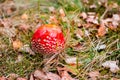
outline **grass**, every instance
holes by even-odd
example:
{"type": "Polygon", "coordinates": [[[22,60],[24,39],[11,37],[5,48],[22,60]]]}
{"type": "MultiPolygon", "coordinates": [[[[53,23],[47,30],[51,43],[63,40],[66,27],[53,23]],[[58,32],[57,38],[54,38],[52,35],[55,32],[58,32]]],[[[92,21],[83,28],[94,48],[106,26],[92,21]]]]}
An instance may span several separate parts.
{"type": "MultiPolygon", "coordinates": [[[[54,6],[57,11],[61,8],[63,8],[69,21],[67,22],[62,22],[60,17],[59,19],[59,14],[60,13],[56,13],[58,19],[61,21],[60,24],[62,26],[64,34],[68,37],[69,35],[67,44],[66,53],[67,54],[71,56],[76,56],[81,63],[82,61],[82,65],[78,66],[77,66],[76,70],[78,71],[76,77],[80,79],[80,80],[84,80],[88,79],[88,78],[87,74],[91,71],[99,71],[103,76],[105,75],[109,75],[109,77],[105,80],[115,77],[120,79],[120,72],[119,72],[115,74],[112,73],[108,70],[103,68],[101,65],[104,61],[111,60],[116,60],[120,61],[120,29],[119,29],[116,31],[109,30],[107,34],[108,35],[102,36],[104,37],[97,38],[95,35],[97,31],[93,29],[94,30],[83,28],[85,27],[81,28],[83,31],[87,30],[91,33],[93,33],[91,35],[83,37],[83,39],[82,40],[78,39],[75,38],[75,30],[78,29],[76,24],[72,24],[73,20],[77,18],[75,17],[79,18],[79,14],[83,11],[91,11],[85,5],[84,6],[80,0],[57,0],[59,1],[53,0],[50,1],[46,0],[38,0],[37,6],[33,6],[33,7],[28,9],[28,10],[21,12],[26,14],[29,15],[29,20],[24,23],[29,24],[30,28],[30,30],[26,31],[21,31],[17,28],[15,29],[19,31],[18,32],[15,38],[19,39],[23,44],[30,44],[30,40],[35,29],[35,27],[38,23],[35,21],[41,19],[43,24],[48,23],[49,16],[50,16],[53,14],[49,12],[48,7],[53,6],[54,6]],[[83,50],[75,51],[72,45],[76,44],[74,43],[79,43],[83,44],[85,48],[83,50]],[[106,49],[99,51],[95,49],[98,44],[104,44],[107,46],[106,49]],[[68,34],[66,34],[67,29],[71,31],[70,32],[68,36],[68,34]],[[37,18],[34,17],[34,15],[37,15],[37,18]]],[[[42,60],[41,55],[37,54],[33,56],[28,53],[24,52],[19,52],[18,50],[14,50],[12,46],[12,42],[13,38],[3,35],[5,34],[0,34],[0,55],[2,55],[0,58],[0,76],[4,76],[3,75],[7,76],[11,73],[15,73],[19,75],[20,76],[27,77],[32,72],[37,69],[40,69],[42,60]],[[23,60],[22,61],[17,63],[15,62],[19,54],[23,56],[23,60]]],[[[104,11],[105,8],[97,8],[95,11],[100,14],[101,17],[102,13],[99,11],[104,11]]],[[[16,15],[14,18],[18,20],[20,20],[20,15],[16,15]]],[[[35,5],[31,3],[35,1],[33,0],[31,0],[26,3],[29,3],[33,5],[35,5]]],[[[101,80],[104,80],[102,77],[101,80]]],[[[66,63],[63,64],[67,65],[66,63]]]]}

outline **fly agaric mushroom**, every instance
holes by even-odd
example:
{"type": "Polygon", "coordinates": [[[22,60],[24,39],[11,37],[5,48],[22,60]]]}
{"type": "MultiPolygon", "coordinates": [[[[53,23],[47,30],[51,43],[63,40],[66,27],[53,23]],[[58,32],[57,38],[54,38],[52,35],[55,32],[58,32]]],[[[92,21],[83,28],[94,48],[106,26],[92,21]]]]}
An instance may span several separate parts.
{"type": "Polygon", "coordinates": [[[33,35],[31,42],[31,44],[32,50],[38,53],[45,54],[52,54],[59,53],[64,49],[65,41],[64,36],[62,32],[62,31],[59,26],[54,25],[50,24],[46,24],[41,26],[35,31],[35,33],[33,35]]]}

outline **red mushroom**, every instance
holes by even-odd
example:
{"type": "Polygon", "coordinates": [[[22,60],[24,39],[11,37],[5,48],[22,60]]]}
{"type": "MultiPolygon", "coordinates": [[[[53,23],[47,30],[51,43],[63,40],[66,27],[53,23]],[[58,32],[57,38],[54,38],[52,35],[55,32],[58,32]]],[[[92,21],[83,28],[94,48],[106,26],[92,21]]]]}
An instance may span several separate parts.
{"type": "Polygon", "coordinates": [[[52,54],[59,53],[64,49],[65,41],[64,36],[59,26],[54,25],[50,24],[46,24],[41,26],[35,31],[35,33],[33,35],[31,42],[31,44],[32,50],[38,53],[45,54],[52,54]]]}

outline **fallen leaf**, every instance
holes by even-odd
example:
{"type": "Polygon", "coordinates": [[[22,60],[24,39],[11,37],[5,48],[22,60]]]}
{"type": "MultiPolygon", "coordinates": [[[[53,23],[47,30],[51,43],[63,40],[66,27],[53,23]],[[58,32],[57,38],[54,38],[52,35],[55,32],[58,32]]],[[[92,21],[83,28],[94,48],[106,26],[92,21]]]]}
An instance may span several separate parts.
{"type": "Polygon", "coordinates": [[[23,15],[22,13],[21,19],[26,20],[28,19],[28,16],[25,12],[23,15]]]}
{"type": "Polygon", "coordinates": [[[112,24],[115,28],[119,25],[120,21],[120,16],[117,14],[113,14],[112,20],[112,24]]]}
{"type": "Polygon", "coordinates": [[[117,14],[113,14],[113,15],[112,19],[116,21],[120,21],[120,16],[117,14]]]}
{"type": "Polygon", "coordinates": [[[8,0],[9,1],[5,1],[0,7],[2,9],[2,13],[3,12],[5,16],[9,16],[13,14],[16,10],[16,6],[14,1],[8,0]]]}
{"type": "Polygon", "coordinates": [[[83,0],[83,4],[84,3],[88,4],[89,2],[89,0],[83,0]]]}
{"type": "Polygon", "coordinates": [[[29,80],[35,80],[33,74],[31,74],[29,80]]]}
{"type": "Polygon", "coordinates": [[[101,45],[97,45],[95,49],[98,50],[103,50],[107,47],[106,46],[105,44],[99,44],[101,45]]]}
{"type": "Polygon", "coordinates": [[[66,63],[72,66],[80,65],[81,63],[82,62],[78,61],[77,57],[66,57],[65,60],[66,63]]]}
{"type": "Polygon", "coordinates": [[[117,21],[112,21],[112,24],[114,28],[115,30],[119,24],[117,21]]]}
{"type": "Polygon", "coordinates": [[[20,24],[19,27],[20,30],[24,30],[26,31],[31,27],[29,25],[25,24],[20,24]]]}
{"type": "Polygon", "coordinates": [[[103,20],[100,24],[100,26],[98,30],[98,36],[102,36],[101,37],[105,35],[106,33],[106,28],[104,23],[103,20]]]}
{"type": "Polygon", "coordinates": [[[35,55],[35,53],[31,50],[30,45],[26,44],[27,45],[23,45],[19,50],[21,53],[21,51],[29,53],[31,55],[35,55]]]}
{"type": "Polygon", "coordinates": [[[23,56],[20,54],[19,54],[16,61],[14,62],[16,63],[21,62],[23,60],[23,56]]]}
{"type": "Polygon", "coordinates": [[[43,71],[37,70],[36,70],[33,75],[34,77],[39,79],[42,80],[40,79],[44,80],[48,80],[47,76],[46,75],[43,71]]]}
{"type": "Polygon", "coordinates": [[[66,17],[61,17],[63,22],[69,22],[68,18],[66,17]]]}
{"type": "Polygon", "coordinates": [[[89,12],[87,13],[89,17],[90,15],[91,18],[95,18],[96,13],[94,12],[89,12]]]}
{"type": "Polygon", "coordinates": [[[50,72],[46,72],[46,73],[42,71],[38,70],[36,70],[33,75],[35,78],[42,80],[61,80],[60,76],[57,75],[57,74],[50,72]]]}
{"type": "Polygon", "coordinates": [[[62,71],[61,74],[61,80],[79,80],[74,78],[73,78],[69,75],[67,71],[62,71]]]}
{"type": "Polygon", "coordinates": [[[0,59],[3,55],[4,54],[0,54],[0,59]]]}
{"type": "Polygon", "coordinates": [[[76,51],[79,51],[83,49],[84,48],[82,44],[80,43],[76,44],[74,47],[73,45],[73,49],[76,51]]]}
{"type": "Polygon", "coordinates": [[[97,77],[101,76],[99,75],[101,74],[97,71],[91,71],[93,72],[89,72],[88,75],[92,80],[97,80],[97,77]]]}
{"type": "Polygon", "coordinates": [[[80,15],[80,17],[83,17],[81,18],[86,19],[88,17],[86,13],[84,12],[83,11],[80,15]]]}
{"type": "Polygon", "coordinates": [[[14,73],[10,73],[8,77],[8,80],[15,80],[18,76],[18,75],[14,73]]]}
{"type": "Polygon", "coordinates": [[[23,43],[19,40],[18,39],[12,42],[14,43],[12,44],[14,49],[17,50],[15,49],[20,49],[23,45],[23,43]]]}
{"type": "Polygon", "coordinates": [[[56,17],[57,16],[50,16],[50,19],[49,19],[51,23],[53,23],[58,24],[59,22],[56,17]]]}
{"type": "Polygon", "coordinates": [[[93,8],[91,9],[96,8],[97,8],[96,4],[92,4],[91,6],[90,4],[90,8],[93,8]]]}
{"type": "Polygon", "coordinates": [[[87,24],[82,24],[83,27],[88,28],[93,27],[93,24],[91,23],[85,23],[87,24]]]}
{"type": "Polygon", "coordinates": [[[101,5],[105,6],[106,8],[108,1],[109,0],[99,0],[98,4],[101,5]]]}
{"type": "Polygon", "coordinates": [[[57,67],[57,70],[60,75],[61,71],[66,71],[71,73],[75,75],[77,75],[77,73],[79,73],[77,68],[73,66],[68,65],[64,65],[64,67],[57,67]]]}
{"type": "Polygon", "coordinates": [[[20,77],[15,80],[28,80],[25,78],[20,77]]]}
{"type": "Polygon", "coordinates": [[[103,63],[102,66],[106,68],[110,68],[110,71],[114,73],[115,73],[120,70],[117,64],[117,61],[107,61],[103,63]]]}
{"type": "Polygon", "coordinates": [[[77,29],[75,32],[76,36],[80,39],[82,39],[82,36],[84,36],[84,34],[82,30],[81,29],[77,29]]]}
{"type": "Polygon", "coordinates": [[[107,3],[108,0],[98,0],[103,3],[107,3]]]}
{"type": "Polygon", "coordinates": [[[46,74],[46,75],[48,79],[49,80],[61,80],[60,76],[59,76],[56,74],[49,72],[47,73],[46,74]]]}
{"type": "Polygon", "coordinates": [[[61,8],[59,11],[61,17],[65,17],[65,13],[63,9],[61,8]]]}
{"type": "Polygon", "coordinates": [[[99,25],[98,18],[96,15],[92,15],[88,16],[88,18],[86,20],[87,23],[92,23],[98,25],[99,25]]]}
{"type": "Polygon", "coordinates": [[[85,36],[89,36],[90,34],[91,33],[87,30],[83,31],[85,32],[85,36]]]}
{"type": "Polygon", "coordinates": [[[118,8],[120,6],[116,3],[118,2],[114,3],[116,2],[112,2],[111,5],[110,3],[108,7],[111,8],[118,8]]]}
{"type": "Polygon", "coordinates": [[[6,79],[3,75],[1,78],[0,76],[0,80],[6,80],[6,79]]]}
{"type": "Polygon", "coordinates": [[[114,21],[112,23],[108,23],[108,27],[112,30],[116,31],[117,26],[114,26],[114,25],[118,25],[118,23],[116,24],[116,22],[114,23],[114,21]],[[113,25],[113,24],[115,24],[113,25]]]}
{"type": "Polygon", "coordinates": [[[113,80],[120,80],[120,79],[114,78],[110,79],[113,80]]]}
{"type": "Polygon", "coordinates": [[[115,29],[119,26],[120,20],[120,16],[117,14],[113,14],[113,17],[112,18],[108,18],[103,20],[105,26],[109,27],[111,30],[117,30],[115,29]]]}
{"type": "Polygon", "coordinates": [[[52,5],[50,8],[49,6],[49,11],[53,13],[55,13],[56,12],[54,7],[52,5]]]}
{"type": "Polygon", "coordinates": [[[13,27],[11,26],[13,26],[11,18],[7,19],[0,19],[0,23],[2,24],[2,27],[0,27],[0,33],[6,36],[13,37],[15,37],[16,33],[16,29],[13,27]]]}
{"type": "Polygon", "coordinates": [[[82,26],[83,25],[79,22],[80,23],[77,23],[78,28],[81,28],[82,26]]]}

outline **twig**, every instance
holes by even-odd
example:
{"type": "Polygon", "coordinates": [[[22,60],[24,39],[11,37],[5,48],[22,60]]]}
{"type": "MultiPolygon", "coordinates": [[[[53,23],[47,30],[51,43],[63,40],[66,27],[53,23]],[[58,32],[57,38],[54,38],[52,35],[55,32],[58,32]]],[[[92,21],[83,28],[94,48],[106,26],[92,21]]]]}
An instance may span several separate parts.
{"type": "Polygon", "coordinates": [[[109,9],[108,7],[100,18],[100,23],[102,21],[106,14],[109,10],[109,9]]]}
{"type": "Polygon", "coordinates": [[[50,56],[50,59],[43,65],[45,66],[53,60],[59,53],[54,54],[51,58],[50,56]]]}

